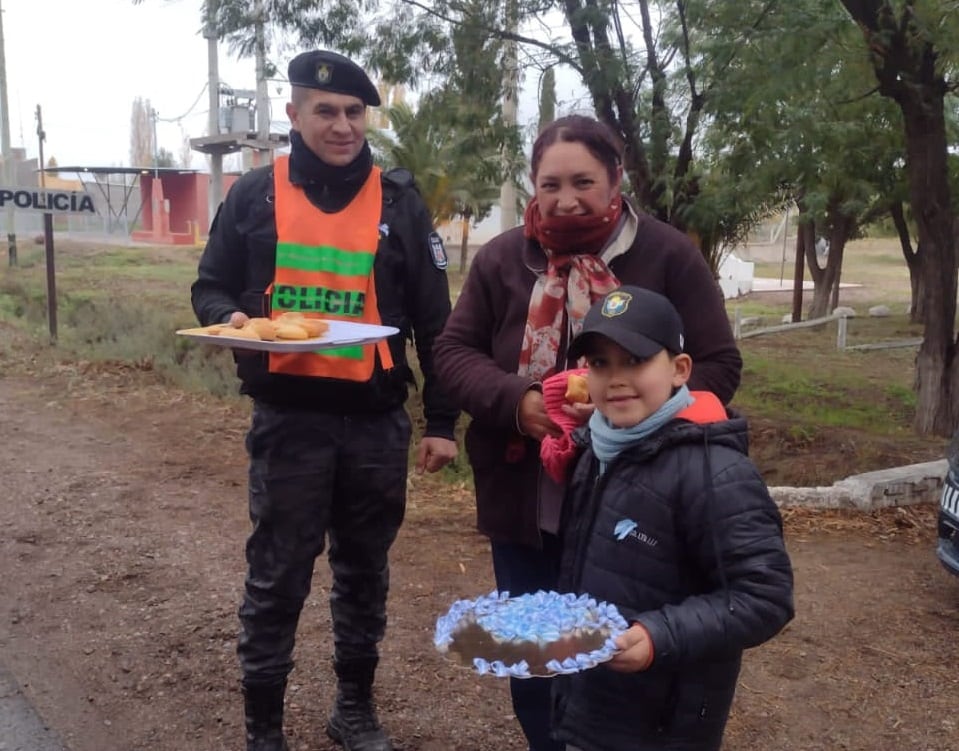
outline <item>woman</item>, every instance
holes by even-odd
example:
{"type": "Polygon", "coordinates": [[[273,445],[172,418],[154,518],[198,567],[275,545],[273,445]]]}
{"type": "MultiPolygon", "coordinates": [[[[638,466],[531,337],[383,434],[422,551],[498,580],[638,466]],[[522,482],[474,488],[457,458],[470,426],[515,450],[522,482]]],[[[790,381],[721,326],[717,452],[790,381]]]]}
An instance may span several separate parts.
{"type": "MultiPolygon", "coordinates": [[[[525,225],[499,235],[478,251],[459,299],[434,347],[435,367],[447,394],[472,416],[465,443],[475,480],[478,530],[490,538],[496,588],[515,594],[555,589],[559,562],[558,522],[563,490],[542,471],[538,444],[546,435],[559,436],[562,430],[546,414],[541,384],[551,374],[576,366],[566,352],[592,302],[623,283],[643,287],[667,296],[682,316],[686,334],[685,349],[696,363],[689,380],[690,389],[711,391],[728,403],[738,386],[742,362],[728,321],[721,292],[701,253],[681,232],[641,212],[622,197],[622,146],[609,129],[593,118],[569,115],[546,126],[534,144],[531,161],[534,196],[525,213],[525,225]]],[[[549,738],[549,679],[525,679],[510,682],[514,709],[532,751],[560,751],[565,746],[549,738]]]]}

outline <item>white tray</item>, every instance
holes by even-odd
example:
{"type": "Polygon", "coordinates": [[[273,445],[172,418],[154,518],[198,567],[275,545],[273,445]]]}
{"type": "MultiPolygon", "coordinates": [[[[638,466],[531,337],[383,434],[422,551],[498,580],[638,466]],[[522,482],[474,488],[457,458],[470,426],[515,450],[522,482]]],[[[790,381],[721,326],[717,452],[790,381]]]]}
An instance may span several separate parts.
{"type": "Polygon", "coordinates": [[[329,330],[321,337],[299,340],[277,340],[273,341],[255,340],[231,336],[226,333],[211,334],[209,329],[223,326],[202,327],[177,330],[175,333],[204,343],[238,349],[284,353],[309,352],[354,345],[361,345],[374,343],[398,333],[399,329],[395,327],[334,320],[327,320],[329,330]]]}
{"type": "Polygon", "coordinates": [[[439,651],[462,666],[471,666],[480,674],[517,678],[550,677],[589,669],[613,658],[617,651],[612,641],[629,626],[614,606],[583,596],[542,591],[511,598],[507,593],[494,592],[471,600],[460,600],[453,603],[448,612],[437,620],[434,643],[439,651]],[[541,644],[525,641],[518,637],[518,631],[539,633],[544,638],[541,644]],[[500,635],[490,634],[490,627],[500,635]]]}

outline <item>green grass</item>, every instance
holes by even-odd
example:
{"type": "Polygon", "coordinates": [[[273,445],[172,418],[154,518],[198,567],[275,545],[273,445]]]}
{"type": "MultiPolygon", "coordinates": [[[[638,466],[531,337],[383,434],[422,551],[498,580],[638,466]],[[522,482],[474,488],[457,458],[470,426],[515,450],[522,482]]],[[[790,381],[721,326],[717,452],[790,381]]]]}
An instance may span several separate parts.
{"type": "Polygon", "coordinates": [[[805,367],[767,352],[756,351],[748,346],[743,349],[744,360],[743,385],[735,397],[735,405],[749,414],[770,417],[786,414],[797,428],[818,429],[829,427],[850,428],[887,435],[896,435],[907,429],[915,408],[915,395],[902,382],[888,383],[889,374],[878,376],[862,366],[868,365],[861,356],[836,352],[833,363],[827,357],[819,358],[817,367],[805,367]]]}
{"type": "MultiPolygon", "coordinates": [[[[872,304],[907,304],[910,297],[908,269],[897,238],[867,238],[848,243],[844,251],[841,281],[846,284],[864,285],[869,288],[872,304]]],[[[794,273],[794,243],[790,240],[786,262],[782,262],[780,248],[766,247],[757,253],[754,272],[756,277],[792,280],[794,273]]],[[[812,292],[807,290],[804,294],[804,303],[808,305],[812,292]]],[[[807,268],[804,274],[805,281],[810,282],[812,278],[807,268]]]]}
{"type": "MultiPolygon", "coordinates": [[[[198,253],[194,248],[92,247],[62,241],[57,247],[57,278],[59,334],[58,350],[61,358],[92,361],[146,363],[168,384],[186,390],[212,393],[225,399],[236,399],[237,386],[231,357],[226,350],[201,346],[173,335],[173,330],[194,324],[188,289],[194,278],[198,253]]],[[[740,340],[746,369],[733,405],[751,416],[790,421],[789,433],[796,442],[806,442],[832,427],[854,428],[873,435],[894,436],[909,433],[916,404],[913,389],[915,348],[862,352],[838,351],[836,344],[836,322],[819,327],[740,340]]],[[[918,337],[923,332],[902,313],[909,298],[908,273],[896,243],[869,241],[848,250],[844,280],[870,280],[855,292],[860,317],[849,321],[848,344],[918,337]],[[867,306],[881,302],[897,305],[889,318],[863,317],[867,306]]],[[[46,342],[46,284],[43,248],[22,248],[19,268],[0,268],[0,321],[33,335],[40,342],[46,342]]],[[[759,317],[762,326],[778,325],[791,308],[790,296],[778,292],[775,297],[754,294],[726,304],[731,318],[737,309],[742,317],[759,317]]],[[[471,481],[464,453],[442,476],[452,482],[471,481]]],[[[408,407],[421,430],[420,391],[412,390],[408,407]]],[[[462,287],[463,275],[453,270],[449,280],[454,299],[462,287]]],[[[779,263],[757,265],[756,276],[778,274],[779,263]]],[[[460,420],[458,436],[461,442],[466,420],[460,420]]],[[[806,292],[803,299],[807,306],[813,294],[806,292]]],[[[416,369],[415,354],[409,358],[416,369]]]]}

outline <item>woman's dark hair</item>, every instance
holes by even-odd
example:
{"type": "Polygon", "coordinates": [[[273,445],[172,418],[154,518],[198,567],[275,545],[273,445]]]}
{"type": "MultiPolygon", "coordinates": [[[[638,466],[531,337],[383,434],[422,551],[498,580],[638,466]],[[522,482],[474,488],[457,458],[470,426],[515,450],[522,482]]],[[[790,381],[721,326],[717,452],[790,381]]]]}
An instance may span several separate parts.
{"type": "Polygon", "coordinates": [[[534,179],[545,151],[550,146],[558,142],[580,143],[598,160],[605,166],[612,182],[616,180],[618,168],[622,165],[623,146],[621,141],[611,129],[603,123],[591,117],[580,115],[570,115],[558,119],[548,124],[541,132],[534,143],[531,158],[531,171],[534,179]]]}

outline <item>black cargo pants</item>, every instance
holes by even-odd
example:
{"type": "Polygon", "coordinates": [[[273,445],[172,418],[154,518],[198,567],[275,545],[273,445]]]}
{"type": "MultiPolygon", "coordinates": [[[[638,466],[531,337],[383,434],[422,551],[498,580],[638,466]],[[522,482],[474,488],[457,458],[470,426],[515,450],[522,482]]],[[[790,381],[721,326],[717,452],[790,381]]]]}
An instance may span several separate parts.
{"type": "Polygon", "coordinates": [[[327,534],[333,583],[330,596],[336,662],[374,658],[386,628],[386,604],[389,582],[388,551],[404,518],[411,423],[403,407],[382,414],[349,416],[284,409],[254,402],[251,428],[245,440],[249,457],[249,508],[253,529],[245,548],[248,566],[244,596],[239,611],[241,626],[238,654],[245,684],[275,683],[284,680],[294,665],[292,657],[299,615],[310,590],[315,560],[323,551],[327,534]]]}

